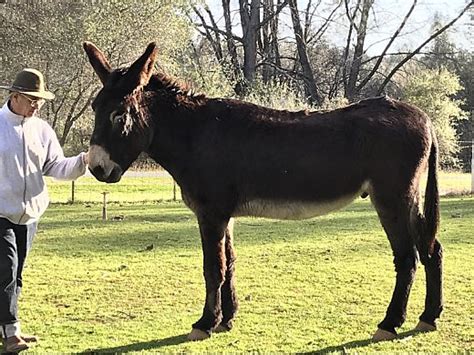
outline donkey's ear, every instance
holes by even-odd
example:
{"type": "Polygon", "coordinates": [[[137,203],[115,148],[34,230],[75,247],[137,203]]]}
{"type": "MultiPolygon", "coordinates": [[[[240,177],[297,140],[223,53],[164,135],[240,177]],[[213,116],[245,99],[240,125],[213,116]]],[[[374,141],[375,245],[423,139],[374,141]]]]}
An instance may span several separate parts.
{"type": "Polygon", "coordinates": [[[112,70],[105,56],[101,50],[96,47],[93,43],[86,41],[82,44],[85,51],[94,70],[103,84],[106,83],[109,75],[112,70]]]}
{"type": "Polygon", "coordinates": [[[148,83],[152,75],[154,66],[156,59],[157,53],[157,49],[156,44],[152,41],[147,47],[145,51],[130,67],[127,72],[125,76],[125,80],[136,87],[141,86],[146,86],[148,83]]]}

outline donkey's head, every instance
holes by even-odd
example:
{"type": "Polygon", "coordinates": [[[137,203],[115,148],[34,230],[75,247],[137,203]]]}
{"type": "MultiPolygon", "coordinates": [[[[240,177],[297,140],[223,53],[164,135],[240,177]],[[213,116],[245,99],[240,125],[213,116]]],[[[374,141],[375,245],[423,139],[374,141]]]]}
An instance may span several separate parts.
{"type": "Polygon", "coordinates": [[[130,67],[112,70],[104,54],[93,44],[85,41],[84,47],[92,66],[103,85],[92,104],[95,115],[95,124],[90,143],[89,164],[89,169],[98,180],[110,183],[119,181],[122,175],[137,157],[142,152],[149,146],[152,138],[152,131],[144,101],[146,96],[143,89],[149,82],[156,58],[156,47],[155,43],[150,43],[143,55],[134,62],[130,67]]]}

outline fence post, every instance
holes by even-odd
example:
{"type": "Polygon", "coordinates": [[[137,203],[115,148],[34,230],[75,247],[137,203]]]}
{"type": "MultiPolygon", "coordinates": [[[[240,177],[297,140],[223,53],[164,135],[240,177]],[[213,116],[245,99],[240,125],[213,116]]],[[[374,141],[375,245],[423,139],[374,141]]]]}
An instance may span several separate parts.
{"type": "Polygon", "coordinates": [[[174,179],[173,180],[173,201],[176,201],[176,183],[174,179]]]}
{"type": "Polygon", "coordinates": [[[71,189],[71,203],[74,204],[75,200],[75,182],[76,181],[72,180],[71,189]]]}
{"type": "Polygon", "coordinates": [[[103,192],[103,201],[102,216],[102,220],[105,221],[107,220],[107,192],[103,192]]]}

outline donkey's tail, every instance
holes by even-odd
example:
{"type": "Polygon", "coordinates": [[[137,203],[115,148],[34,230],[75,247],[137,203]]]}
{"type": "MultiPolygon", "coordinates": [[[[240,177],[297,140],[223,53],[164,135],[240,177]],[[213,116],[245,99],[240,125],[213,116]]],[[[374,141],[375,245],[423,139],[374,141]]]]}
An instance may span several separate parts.
{"type": "Polygon", "coordinates": [[[430,149],[430,153],[428,163],[428,170],[427,183],[425,192],[424,213],[424,224],[422,230],[422,234],[419,247],[420,258],[422,262],[431,256],[434,250],[434,244],[439,225],[440,214],[439,209],[439,202],[438,179],[437,169],[438,163],[438,145],[436,136],[432,127],[431,132],[432,141],[430,149]]]}

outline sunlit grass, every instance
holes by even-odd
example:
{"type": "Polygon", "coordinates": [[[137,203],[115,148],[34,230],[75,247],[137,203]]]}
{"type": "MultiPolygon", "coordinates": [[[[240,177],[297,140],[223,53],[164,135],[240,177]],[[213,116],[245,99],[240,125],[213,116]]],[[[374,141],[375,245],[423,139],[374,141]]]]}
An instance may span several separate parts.
{"type": "MultiPolygon", "coordinates": [[[[106,184],[98,181],[94,178],[89,176],[78,178],[74,183],[74,200],[80,202],[100,202],[104,199],[102,193],[106,191],[108,201],[120,202],[125,201],[133,202],[144,201],[151,201],[172,200],[174,197],[173,187],[174,183],[171,177],[123,177],[119,183],[113,184],[106,184]]],[[[52,202],[58,202],[63,203],[72,201],[72,183],[69,181],[59,181],[51,178],[47,178],[47,183],[50,196],[52,202]]],[[[178,185],[176,187],[176,198],[181,199],[178,185]]]]}
{"type": "Polygon", "coordinates": [[[237,255],[237,286],[241,307],[233,330],[202,342],[190,343],[185,341],[185,335],[200,315],[204,299],[201,250],[197,224],[193,214],[179,202],[110,203],[108,222],[101,221],[101,205],[97,203],[52,204],[43,219],[25,273],[25,286],[21,303],[21,314],[25,331],[39,335],[42,339],[31,351],[54,353],[94,351],[115,352],[314,352],[418,352],[431,353],[474,350],[473,313],[474,276],[473,263],[474,197],[441,199],[442,221],[440,234],[445,250],[445,290],[446,306],[437,332],[413,335],[407,332],[413,328],[424,305],[424,272],[420,267],[411,296],[407,321],[400,331],[403,336],[398,340],[374,344],[369,340],[383,316],[391,295],[395,276],[389,244],[369,202],[360,200],[341,211],[319,218],[296,222],[246,218],[237,220],[235,228],[237,255]]]}
{"type": "Polygon", "coordinates": [[[448,172],[440,171],[439,175],[440,183],[439,181],[440,191],[441,194],[446,194],[467,193],[471,191],[471,184],[472,178],[470,173],[448,172]]]}

